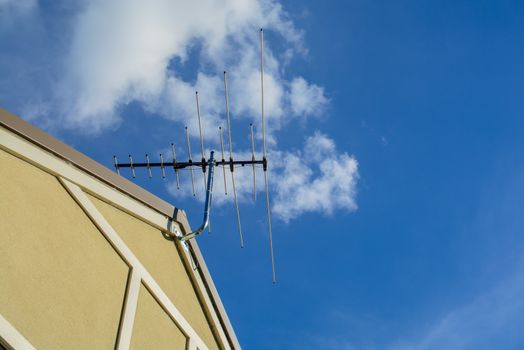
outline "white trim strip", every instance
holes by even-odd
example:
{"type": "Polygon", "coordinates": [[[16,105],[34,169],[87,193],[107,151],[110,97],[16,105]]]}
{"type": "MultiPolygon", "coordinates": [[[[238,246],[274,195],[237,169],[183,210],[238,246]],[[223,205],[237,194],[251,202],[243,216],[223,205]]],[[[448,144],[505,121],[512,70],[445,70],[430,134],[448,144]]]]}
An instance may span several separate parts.
{"type": "MultiPolygon", "coordinates": [[[[195,269],[193,267],[194,262],[188,250],[184,249],[178,249],[179,253],[184,256],[184,260],[188,268],[191,272],[189,273],[193,274],[194,280],[198,287],[195,289],[200,299],[207,305],[211,305],[211,300],[208,294],[204,292],[206,289],[203,281],[201,277],[200,273],[195,273],[195,269]]],[[[216,337],[217,340],[222,349],[226,350],[230,350],[231,348],[224,331],[217,316],[216,312],[210,312],[210,310],[215,310],[211,308],[203,308],[206,315],[210,320],[210,325],[213,329],[212,330],[214,334],[218,333],[218,337],[216,337]]]]}
{"type": "Polygon", "coordinates": [[[0,343],[6,343],[7,346],[13,349],[20,350],[36,350],[36,348],[9,322],[0,314],[0,343]]]}
{"type": "Polygon", "coordinates": [[[141,283],[141,279],[136,270],[131,268],[129,282],[127,288],[124,307],[122,317],[122,321],[118,336],[118,343],[116,349],[119,350],[126,350],[130,348],[131,340],[133,329],[134,321],[138,303],[138,299],[141,283]]]}
{"type": "Polygon", "coordinates": [[[188,339],[187,346],[187,350],[197,350],[197,346],[193,340],[192,339],[188,339]]]}
{"type": "Polygon", "coordinates": [[[150,274],[120,237],[85,194],[80,187],[63,178],[59,178],[60,181],[85,212],[100,230],[116,250],[141,278],[143,282],[161,305],[168,313],[186,336],[194,341],[199,349],[204,350],[208,348],[192,327],[175,306],[150,274]]]}

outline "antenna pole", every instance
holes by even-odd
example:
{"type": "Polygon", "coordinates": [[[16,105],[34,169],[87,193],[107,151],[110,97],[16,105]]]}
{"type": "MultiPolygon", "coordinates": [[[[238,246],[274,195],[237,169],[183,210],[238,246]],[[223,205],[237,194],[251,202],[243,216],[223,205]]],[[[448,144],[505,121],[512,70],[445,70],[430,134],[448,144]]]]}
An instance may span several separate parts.
{"type": "Polygon", "coordinates": [[[179,178],[178,169],[176,165],[177,165],[176,156],[174,145],[175,144],[171,143],[171,148],[173,160],[173,167],[176,175],[176,179],[177,189],[180,189],[179,178]]]}
{"type": "Polygon", "coordinates": [[[192,186],[192,190],[193,196],[195,196],[194,177],[192,163],[191,152],[189,136],[188,128],[189,127],[185,126],[185,130],[187,145],[188,154],[189,162],[190,166],[189,167],[191,176],[192,186]]]}
{"type": "Polygon", "coordinates": [[[240,244],[243,249],[243,238],[241,226],[239,210],[237,197],[236,192],[234,173],[234,168],[232,152],[231,133],[230,119],[229,110],[229,106],[227,82],[227,74],[224,70],[224,84],[225,92],[226,112],[228,131],[229,154],[230,156],[230,170],[232,179],[232,183],[234,198],[235,205],[237,216],[239,233],[240,237],[240,244]]]}
{"type": "Polygon", "coordinates": [[[272,228],[270,214],[268,183],[266,150],[265,133],[264,108],[264,42],[263,29],[260,29],[260,63],[261,85],[261,114],[262,130],[263,152],[263,166],[265,183],[266,201],[267,217],[269,236],[270,254],[271,258],[272,272],[272,279],[273,283],[276,283],[276,279],[274,257],[272,234],[272,228]]]}
{"type": "Polygon", "coordinates": [[[226,172],[225,174],[225,164],[224,149],[222,133],[222,128],[221,126],[219,127],[220,143],[221,147],[222,163],[223,174],[224,186],[225,195],[227,195],[226,172]]]}

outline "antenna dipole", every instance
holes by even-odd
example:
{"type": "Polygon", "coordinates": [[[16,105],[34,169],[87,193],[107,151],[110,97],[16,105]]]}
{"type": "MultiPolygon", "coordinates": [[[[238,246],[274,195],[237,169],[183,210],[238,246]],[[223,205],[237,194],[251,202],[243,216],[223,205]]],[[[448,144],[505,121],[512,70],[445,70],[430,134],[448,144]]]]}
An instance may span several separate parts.
{"type": "Polygon", "coordinates": [[[269,196],[267,166],[266,149],[265,132],[264,109],[264,41],[263,30],[261,27],[260,32],[260,68],[261,90],[261,116],[262,130],[263,152],[263,165],[265,184],[266,203],[269,238],[270,251],[272,270],[272,279],[273,283],[276,283],[274,256],[271,219],[270,215],[269,196]]]}
{"type": "Polygon", "coordinates": [[[229,109],[228,86],[227,81],[227,74],[224,70],[224,86],[226,109],[226,113],[228,132],[229,153],[230,157],[230,170],[232,179],[232,183],[236,212],[237,216],[239,233],[240,237],[240,244],[243,248],[243,238],[241,226],[239,210],[237,197],[236,192],[234,172],[234,166],[232,153],[231,132],[230,120],[229,109]]]}

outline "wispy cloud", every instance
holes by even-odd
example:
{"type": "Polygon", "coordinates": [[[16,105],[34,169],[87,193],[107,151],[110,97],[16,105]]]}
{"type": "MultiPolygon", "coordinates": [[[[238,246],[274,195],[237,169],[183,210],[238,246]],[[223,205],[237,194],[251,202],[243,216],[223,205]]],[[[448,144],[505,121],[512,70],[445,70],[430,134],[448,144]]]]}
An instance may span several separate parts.
{"type": "MultiPolygon", "coordinates": [[[[230,82],[232,112],[238,117],[259,115],[258,41],[257,28],[268,27],[280,34],[297,53],[301,51],[302,37],[279,4],[271,1],[235,0],[222,2],[208,1],[201,2],[156,0],[148,1],[104,1],[92,0],[79,15],[73,30],[74,34],[67,59],[67,69],[60,94],[63,117],[67,125],[75,126],[89,124],[91,132],[99,132],[122,121],[118,109],[131,101],[142,102],[151,112],[159,112],[167,118],[188,123],[194,120],[194,91],[200,88],[205,116],[216,124],[223,114],[222,81],[218,73],[231,67],[230,82]],[[185,64],[189,52],[195,45],[199,46],[197,81],[191,81],[182,78],[179,71],[170,64],[174,58],[185,64]]],[[[266,61],[267,107],[268,123],[278,129],[287,110],[292,111],[304,116],[318,109],[316,105],[324,103],[323,91],[301,79],[298,84],[300,89],[315,97],[306,105],[297,106],[296,83],[290,83],[280,74],[282,67],[268,45],[266,61]]]]}
{"type": "Polygon", "coordinates": [[[0,0],[0,14],[1,18],[5,20],[8,19],[8,15],[12,16],[15,15],[20,15],[32,10],[37,6],[37,0],[0,0]]]}
{"type": "Polygon", "coordinates": [[[418,337],[414,339],[405,339],[390,348],[393,350],[402,349],[408,350],[413,349],[429,350],[446,349],[454,350],[506,348],[523,339],[522,331],[524,324],[524,263],[520,263],[511,275],[501,280],[493,287],[476,296],[469,302],[447,311],[433,322],[431,326],[418,337]]]}
{"type": "Polygon", "coordinates": [[[400,350],[462,350],[521,349],[524,338],[522,331],[524,323],[524,261],[520,261],[505,277],[493,276],[484,290],[470,295],[470,300],[459,304],[445,306],[425,316],[425,320],[408,329],[403,327],[397,328],[387,320],[349,312],[343,313],[337,311],[326,320],[327,324],[333,323],[334,331],[323,334],[311,334],[309,341],[312,345],[304,348],[318,348],[334,350],[372,350],[377,349],[400,350]]]}

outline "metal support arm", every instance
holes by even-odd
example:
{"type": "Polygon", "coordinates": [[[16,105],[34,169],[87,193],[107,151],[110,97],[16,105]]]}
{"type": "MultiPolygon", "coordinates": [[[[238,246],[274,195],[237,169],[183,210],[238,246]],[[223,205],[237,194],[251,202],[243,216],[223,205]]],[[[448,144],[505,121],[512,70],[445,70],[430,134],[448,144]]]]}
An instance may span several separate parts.
{"type": "Polygon", "coordinates": [[[215,162],[214,157],[214,151],[211,152],[208,164],[209,169],[206,193],[205,205],[203,221],[202,225],[199,228],[192,232],[182,236],[179,236],[178,239],[183,242],[187,241],[195,237],[199,234],[206,229],[209,224],[209,219],[212,199],[213,179],[215,162]]]}

